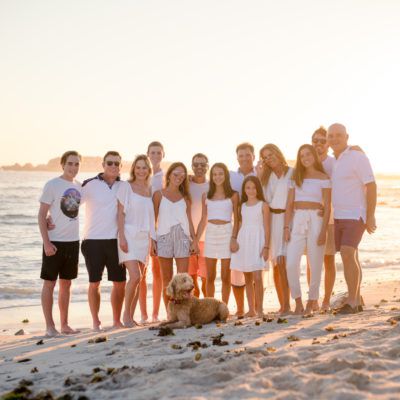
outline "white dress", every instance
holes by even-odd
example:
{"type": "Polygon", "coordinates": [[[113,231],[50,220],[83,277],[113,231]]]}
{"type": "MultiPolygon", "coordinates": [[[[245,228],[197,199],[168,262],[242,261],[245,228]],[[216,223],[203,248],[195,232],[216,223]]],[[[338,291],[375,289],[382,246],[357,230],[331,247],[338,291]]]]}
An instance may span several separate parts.
{"type": "MultiPolygon", "coordinates": [[[[283,210],[286,209],[287,198],[290,187],[291,178],[294,170],[290,167],[286,174],[278,178],[274,172],[271,173],[268,184],[264,189],[264,193],[266,201],[270,208],[283,210]]],[[[269,259],[272,265],[276,265],[277,259],[280,256],[286,256],[287,246],[286,242],[283,239],[284,223],[285,213],[278,214],[271,212],[271,230],[269,255],[269,259]]]]}
{"type": "Polygon", "coordinates": [[[252,206],[247,206],[245,202],[241,207],[242,221],[237,240],[239,245],[239,249],[236,253],[232,253],[230,266],[231,270],[236,270],[244,272],[250,272],[268,269],[268,263],[262,258],[262,253],[265,243],[265,235],[263,213],[263,202],[259,201],[258,203],[252,206]]]}
{"type": "Polygon", "coordinates": [[[118,242],[119,263],[127,261],[139,261],[145,264],[147,263],[150,246],[150,238],[156,239],[155,228],[155,223],[153,203],[151,197],[142,196],[133,191],[129,182],[123,182],[120,187],[117,193],[117,198],[124,208],[125,220],[124,231],[128,246],[128,252],[126,253],[121,250],[118,242]]]}

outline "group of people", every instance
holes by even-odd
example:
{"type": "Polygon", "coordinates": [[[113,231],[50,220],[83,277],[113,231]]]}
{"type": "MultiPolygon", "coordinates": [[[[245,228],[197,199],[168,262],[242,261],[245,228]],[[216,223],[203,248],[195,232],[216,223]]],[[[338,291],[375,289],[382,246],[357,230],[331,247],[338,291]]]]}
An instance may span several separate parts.
{"type": "Polygon", "coordinates": [[[259,152],[259,160],[256,165],[254,147],[249,143],[238,144],[236,151],[239,168],[230,172],[224,163],[218,162],[211,166],[208,179],[209,162],[206,154],[198,153],[192,157],[191,176],[183,162],[173,162],[165,173],[160,167],[165,154],[161,142],[150,142],[146,153],[135,157],[127,182],[120,179],[122,161],[119,152],[108,151],[103,158],[103,172],[81,184],[76,179],[82,158],[77,151],[68,151],[61,156],[62,175],[47,182],[41,195],[38,222],[43,241],[43,257],[41,275],[43,281],[42,300],[47,336],[58,335],[52,312],[54,287],[58,278],[61,332],[67,334],[76,333],[67,323],[71,281],[77,277],[79,252],[79,206],[85,204],[84,232],[81,247],[89,277],[88,299],[95,332],[102,329],[99,313],[101,298],[100,286],[104,269],[112,283],[111,300],[114,328],[135,327],[134,312],[139,301],[142,324],[148,320],[146,271],[151,258],[153,302],[151,322],[158,322],[161,297],[168,313],[168,303],[175,300],[166,294],[166,288],[174,275],[173,261],[178,272],[188,272],[194,280],[194,296],[214,297],[218,259],[222,286],[222,300],[227,304],[232,290],[237,306],[237,316],[263,316],[264,274],[271,264],[281,313],[308,314],[320,309],[328,311],[336,274],[335,253],[340,251],[348,293],[345,303],[335,312],[345,314],[363,311],[360,289],[362,275],[358,254],[358,246],[366,229],[370,233],[375,232],[376,183],[368,158],[358,146],[349,146],[346,127],[336,122],[326,130],[322,126],[312,134],[311,143],[299,147],[294,168],[289,166],[281,150],[274,144],[264,145],[259,152]],[[304,306],[300,281],[300,263],[303,253],[307,256],[308,298],[304,306]],[[325,268],[324,296],[320,307],[319,294],[323,264],[325,268]],[[290,296],[295,300],[295,309],[291,311],[290,296]],[[245,315],[245,295],[249,309],[245,315]],[[329,146],[335,156],[328,155],[329,146]]]}

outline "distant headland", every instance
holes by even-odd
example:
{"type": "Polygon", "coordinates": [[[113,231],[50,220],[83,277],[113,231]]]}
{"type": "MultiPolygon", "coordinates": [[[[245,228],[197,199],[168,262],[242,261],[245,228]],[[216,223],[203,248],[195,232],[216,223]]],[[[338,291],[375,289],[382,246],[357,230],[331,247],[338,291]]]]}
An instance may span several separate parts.
{"type": "MultiPolygon", "coordinates": [[[[56,157],[58,158],[53,158],[48,161],[47,164],[42,164],[34,165],[31,163],[26,163],[22,165],[18,163],[12,164],[14,165],[1,166],[0,169],[4,171],[38,171],[57,172],[61,170],[60,163],[60,157],[56,157]]],[[[82,172],[96,172],[102,170],[102,157],[90,156],[82,156],[82,164],[80,170],[82,172]]],[[[129,172],[132,162],[131,160],[127,161],[123,160],[122,172],[129,172]]],[[[161,169],[167,169],[171,162],[162,162],[161,169]]]]}

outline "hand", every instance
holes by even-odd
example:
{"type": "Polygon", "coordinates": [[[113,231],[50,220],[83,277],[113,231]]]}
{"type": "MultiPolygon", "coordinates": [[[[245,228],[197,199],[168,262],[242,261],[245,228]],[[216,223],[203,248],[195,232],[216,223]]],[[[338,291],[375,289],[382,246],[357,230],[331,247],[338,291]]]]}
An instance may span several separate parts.
{"type": "Polygon", "coordinates": [[[47,226],[47,230],[52,231],[50,230],[54,230],[56,226],[55,225],[53,221],[51,216],[49,214],[46,219],[47,226]]]}
{"type": "Polygon", "coordinates": [[[52,256],[56,254],[57,250],[57,248],[53,243],[49,242],[50,243],[44,244],[44,251],[46,256],[52,256]]]}
{"type": "Polygon", "coordinates": [[[151,239],[150,251],[150,255],[153,256],[157,256],[157,242],[155,240],[151,239]]]}
{"type": "Polygon", "coordinates": [[[319,208],[318,215],[319,217],[323,217],[324,215],[325,210],[323,206],[321,204],[320,210],[319,208]]]}
{"type": "Polygon", "coordinates": [[[194,240],[194,242],[193,240],[190,246],[190,254],[192,255],[199,254],[199,247],[197,241],[198,240],[194,240]]]}
{"type": "Polygon", "coordinates": [[[239,245],[237,241],[237,239],[233,238],[231,238],[230,245],[230,249],[232,253],[236,253],[239,249],[239,245]]]}
{"type": "Polygon", "coordinates": [[[123,237],[120,237],[119,244],[120,249],[125,253],[128,253],[128,246],[125,236],[121,236],[123,237]]]}
{"type": "Polygon", "coordinates": [[[368,233],[371,234],[375,232],[377,227],[376,226],[376,220],[374,215],[367,218],[365,226],[368,233]]]}
{"type": "Polygon", "coordinates": [[[291,237],[290,230],[289,228],[284,228],[284,234],[283,232],[284,237],[284,241],[287,242],[289,242],[291,237]]]}
{"type": "Polygon", "coordinates": [[[261,253],[262,258],[263,256],[264,261],[267,261],[269,257],[269,249],[268,247],[264,247],[261,253]]]}
{"type": "Polygon", "coordinates": [[[263,160],[259,160],[256,165],[255,170],[256,168],[257,175],[260,175],[263,170],[263,166],[264,164],[263,160]]]}
{"type": "Polygon", "coordinates": [[[317,245],[320,246],[324,245],[326,242],[326,231],[322,232],[322,230],[317,240],[317,245]]]}

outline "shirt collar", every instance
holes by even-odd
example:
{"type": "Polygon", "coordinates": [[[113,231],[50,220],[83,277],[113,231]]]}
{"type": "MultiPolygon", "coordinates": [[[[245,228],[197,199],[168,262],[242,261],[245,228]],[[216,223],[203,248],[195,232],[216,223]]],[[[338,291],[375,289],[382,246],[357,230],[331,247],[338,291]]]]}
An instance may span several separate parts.
{"type": "Polygon", "coordinates": [[[252,175],[256,175],[256,171],[254,166],[252,170],[250,173],[249,173],[245,175],[240,171],[240,168],[237,169],[237,173],[245,177],[252,175]]]}

